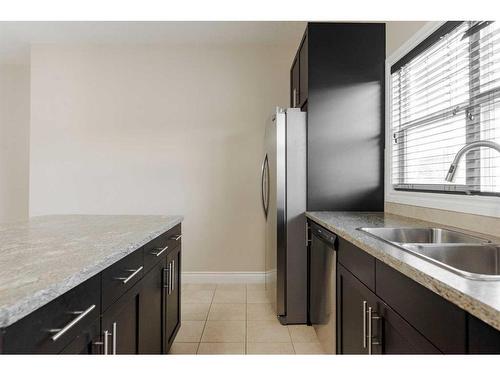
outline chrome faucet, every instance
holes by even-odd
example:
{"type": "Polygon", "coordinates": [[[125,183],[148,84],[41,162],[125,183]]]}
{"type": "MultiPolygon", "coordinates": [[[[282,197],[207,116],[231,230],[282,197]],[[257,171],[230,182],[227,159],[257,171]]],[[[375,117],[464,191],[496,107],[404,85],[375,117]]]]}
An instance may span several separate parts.
{"type": "Polygon", "coordinates": [[[500,152],[500,144],[492,141],[475,141],[465,146],[458,151],[452,163],[451,163],[447,174],[445,180],[449,182],[453,182],[458,165],[459,161],[465,154],[471,150],[476,148],[483,147],[491,148],[499,152],[500,152]]]}

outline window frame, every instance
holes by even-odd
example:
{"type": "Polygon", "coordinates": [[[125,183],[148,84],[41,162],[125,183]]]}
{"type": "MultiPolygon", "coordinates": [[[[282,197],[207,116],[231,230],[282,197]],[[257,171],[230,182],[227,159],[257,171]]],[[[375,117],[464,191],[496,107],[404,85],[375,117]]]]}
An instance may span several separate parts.
{"type": "Polygon", "coordinates": [[[482,215],[496,217],[500,217],[500,196],[494,194],[468,195],[466,186],[458,185],[454,185],[455,188],[451,188],[452,185],[447,186],[447,189],[440,190],[416,189],[412,185],[412,189],[394,188],[391,181],[392,169],[392,137],[391,120],[392,96],[392,82],[391,67],[403,57],[420,45],[434,33],[445,25],[447,21],[434,22],[428,22],[399,48],[386,58],[385,108],[385,138],[385,198],[386,202],[405,204],[482,215]]]}

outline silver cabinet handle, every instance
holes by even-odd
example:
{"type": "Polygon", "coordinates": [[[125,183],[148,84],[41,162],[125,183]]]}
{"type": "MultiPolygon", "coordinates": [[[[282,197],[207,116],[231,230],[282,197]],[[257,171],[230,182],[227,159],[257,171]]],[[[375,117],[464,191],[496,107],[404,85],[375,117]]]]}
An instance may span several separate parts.
{"type": "Polygon", "coordinates": [[[369,307],[368,310],[368,354],[371,355],[372,353],[372,307],[369,307]]]}
{"type": "Polygon", "coordinates": [[[163,288],[168,290],[166,291],[168,292],[170,287],[169,286],[170,275],[169,271],[170,271],[169,267],[165,267],[167,268],[163,268],[163,288]]]}
{"type": "Polygon", "coordinates": [[[161,256],[161,254],[163,254],[168,248],[168,246],[165,246],[163,249],[159,248],[155,250],[157,250],[156,252],[152,252],[151,254],[156,256],[157,257],[161,256]]]}
{"type": "Polygon", "coordinates": [[[182,238],[182,234],[179,235],[170,237],[172,238],[170,239],[177,241],[182,238]]]}
{"type": "Polygon", "coordinates": [[[127,283],[143,269],[143,266],[140,266],[138,269],[134,270],[127,270],[125,271],[132,272],[132,274],[125,278],[123,277],[117,277],[116,280],[121,280],[123,284],[125,284],[127,283]]]}
{"type": "Polygon", "coordinates": [[[293,89],[292,100],[292,107],[296,107],[297,101],[297,89],[293,89]]]}
{"type": "Polygon", "coordinates": [[[176,280],[175,264],[175,260],[172,260],[172,275],[173,273],[172,280],[172,291],[175,291],[176,283],[175,278],[176,280]]]}
{"type": "Polygon", "coordinates": [[[108,337],[112,334],[107,330],[105,330],[104,333],[104,355],[108,355],[110,353],[108,352],[109,346],[109,341],[108,337]]]}
{"type": "Polygon", "coordinates": [[[366,322],[367,316],[367,301],[363,301],[362,307],[363,321],[363,337],[362,341],[363,345],[363,349],[367,347],[366,337],[367,338],[366,322]]]}
{"type": "Polygon", "coordinates": [[[172,262],[170,262],[169,265],[169,283],[168,294],[170,295],[172,291],[172,262]]]}
{"type": "Polygon", "coordinates": [[[96,306],[97,305],[92,305],[83,311],[80,311],[72,312],[72,314],[77,314],[79,315],[67,324],[67,325],[60,329],[52,329],[48,331],[52,332],[57,332],[56,334],[51,337],[52,341],[54,342],[56,341],[80,321],[93,310],[96,306]]]}
{"type": "Polygon", "coordinates": [[[113,347],[112,354],[115,355],[116,355],[117,339],[117,323],[115,322],[114,321],[112,327],[113,335],[112,333],[113,347]]]}
{"type": "Polygon", "coordinates": [[[381,319],[381,317],[377,316],[375,312],[373,311],[372,307],[369,307],[368,310],[368,354],[372,356],[372,346],[375,345],[380,345],[381,343],[382,342],[377,340],[373,341],[373,336],[372,321],[381,319]]]}

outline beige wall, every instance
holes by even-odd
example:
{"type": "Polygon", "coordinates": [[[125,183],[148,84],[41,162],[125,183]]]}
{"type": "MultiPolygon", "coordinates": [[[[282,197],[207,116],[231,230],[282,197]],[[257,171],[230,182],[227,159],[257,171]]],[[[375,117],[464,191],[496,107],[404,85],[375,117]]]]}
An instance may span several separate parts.
{"type": "Polygon", "coordinates": [[[29,89],[29,67],[21,65],[0,65],[0,223],[21,220],[25,220],[28,216],[29,163],[29,102],[30,98],[29,89]]]}
{"type": "Polygon", "coordinates": [[[394,52],[405,42],[421,28],[428,22],[426,21],[390,21],[386,23],[386,56],[390,56],[394,52]]]}
{"type": "Polygon", "coordinates": [[[184,271],[264,271],[264,221],[260,201],[260,170],[262,158],[265,123],[276,105],[286,105],[288,98],[289,65],[294,48],[270,48],[247,46],[197,46],[178,48],[157,45],[127,46],[37,46],[31,49],[31,96],[30,215],[57,213],[106,214],[184,214],[184,271]]]}

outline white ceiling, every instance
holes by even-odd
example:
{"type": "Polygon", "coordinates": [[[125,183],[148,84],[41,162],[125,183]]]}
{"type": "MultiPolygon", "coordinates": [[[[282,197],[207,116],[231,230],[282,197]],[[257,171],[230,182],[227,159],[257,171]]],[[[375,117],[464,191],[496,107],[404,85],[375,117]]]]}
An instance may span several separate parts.
{"type": "Polygon", "coordinates": [[[29,63],[30,44],[55,43],[65,44],[72,43],[121,44],[156,43],[178,45],[181,44],[209,44],[213,45],[234,44],[251,44],[293,46],[297,46],[306,26],[306,22],[183,22],[177,21],[137,22],[17,22],[0,22],[0,63],[29,63]]]}

